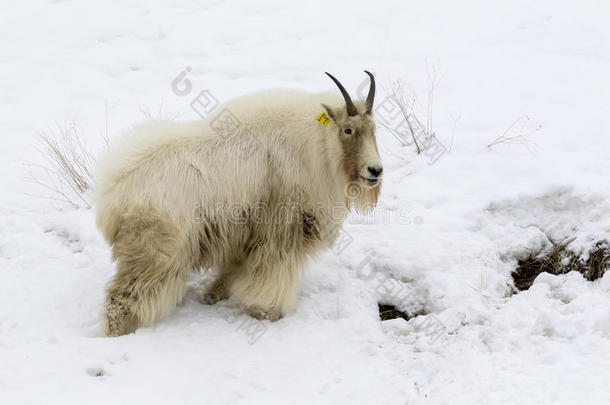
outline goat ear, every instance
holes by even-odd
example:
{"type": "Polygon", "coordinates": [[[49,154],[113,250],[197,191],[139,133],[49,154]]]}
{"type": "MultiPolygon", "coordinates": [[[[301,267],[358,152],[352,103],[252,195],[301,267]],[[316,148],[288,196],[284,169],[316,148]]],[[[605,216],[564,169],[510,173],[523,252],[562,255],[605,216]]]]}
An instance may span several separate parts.
{"type": "Polygon", "coordinates": [[[325,104],[321,104],[325,111],[328,117],[334,121],[336,120],[336,113],[332,108],[325,104]]]}

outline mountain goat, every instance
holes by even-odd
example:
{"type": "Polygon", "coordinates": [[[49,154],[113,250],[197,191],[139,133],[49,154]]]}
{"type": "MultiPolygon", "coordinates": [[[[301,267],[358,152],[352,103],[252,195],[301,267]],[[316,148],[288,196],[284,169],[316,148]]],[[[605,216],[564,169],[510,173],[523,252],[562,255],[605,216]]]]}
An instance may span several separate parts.
{"type": "Polygon", "coordinates": [[[167,316],[183,298],[190,272],[198,268],[214,269],[218,276],[204,297],[209,305],[232,296],[254,317],[275,321],[287,313],[293,303],[299,272],[309,257],[332,246],[349,209],[369,210],[375,205],[380,191],[382,167],[377,147],[372,112],[375,93],[374,76],[365,70],[371,80],[366,102],[353,101],[339,81],[327,72],[342,94],[316,94],[294,91],[267,91],[235,99],[202,120],[188,123],[152,122],[136,127],[99,160],[94,195],[97,211],[97,224],[112,247],[117,273],[108,287],[102,315],[106,336],[118,336],[151,325],[167,316]]]}

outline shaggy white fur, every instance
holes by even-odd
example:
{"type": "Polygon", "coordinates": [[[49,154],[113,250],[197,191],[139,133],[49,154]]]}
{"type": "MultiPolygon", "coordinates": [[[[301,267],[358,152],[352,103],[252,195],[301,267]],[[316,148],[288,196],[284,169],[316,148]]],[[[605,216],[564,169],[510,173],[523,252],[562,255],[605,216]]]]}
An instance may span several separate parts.
{"type": "Polygon", "coordinates": [[[276,320],[288,311],[293,303],[299,270],[308,257],[331,246],[346,215],[353,204],[360,209],[373,208],[379,192],[381,179],[370,179],[366,168],[381,166],[375,140],[373,120],[364,103],[355,102],[359,114],[348,116],[342,97],[332,94],[315,94],[293,91],[266,91],[239,98],[219,107],[213,115],[197,122],[150,122],[136,127],[98,159],[94,197],[97,208],[97,222],[107,241],[112,244],[118,270],[109,287],[103,313],[106,335],[113,336],[124,334],[140,326],[149,326],[168,315],[183,297],[190,271],[196,267],[213,268],[221,274],[209,291],[208,300],[212,303],[232,295],[243,304],[254,317],[276,320]],[[332,118],[327,126],[315,120],[322,111],[332,118]]]}

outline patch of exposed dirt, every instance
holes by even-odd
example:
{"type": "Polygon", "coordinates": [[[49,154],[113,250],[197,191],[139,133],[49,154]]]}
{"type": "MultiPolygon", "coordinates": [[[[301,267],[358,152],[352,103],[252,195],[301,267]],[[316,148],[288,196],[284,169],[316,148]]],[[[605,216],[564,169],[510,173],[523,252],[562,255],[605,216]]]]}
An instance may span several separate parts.
{"type": "Polygon", "coordinates": [[[511,273],[516,287],[520,290],[527,290],[533,283],[537,276],[541,273],[545,272],[556,275],[576,271],[582,274],[586,280],[592,281],[602,277],[605,272],[610,266],[610,245],[607,240],[602,240],[598,241],[591,247],[586,255],[578,255],[568,249],[568,245],[575,239],[571,239],[561,244],[556,245],[549,253],[543,254],[533,254],[525,260],[519,260],[517,268],[511,273]]]}
{"type": "Polygon", "coordinates": [[[405,319],[407,321],[415,317],[410,315],[397,309],[394,305],[378,303],[379,314],[381,321],[384,321],[399,318],[405,319]]]}

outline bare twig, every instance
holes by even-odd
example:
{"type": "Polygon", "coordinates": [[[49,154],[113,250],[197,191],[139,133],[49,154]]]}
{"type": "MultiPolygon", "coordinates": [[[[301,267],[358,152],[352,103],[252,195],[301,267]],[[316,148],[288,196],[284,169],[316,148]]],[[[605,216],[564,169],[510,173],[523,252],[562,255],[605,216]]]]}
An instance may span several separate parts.
{"type": "Polygon", "coordinates": [[[169,113],[164,110],[162,102],[156,113],[156,114],[151,112],[149,107],[145,106],[140,106],[139,109],[143,116],[148,120],[168,120],[172,121],[178,119],[181,114],[177,112],[173,113],[169,113]]]}
{"type": "MultiPolygon", "coordinates": [[[[413,127],[409,117],[409,111],[411,111],[413,116],[415,116],[413,112],[413,106],[415,102],[414,98],[410,103],[407,98],[406,93],[403,81],[398,80],[391,83],[391,91],[390,96],[398,106],[404,119],[407,124],[418,153],[419,154],[421,153],[421,149],[418,141],[413,129],[413,127]]],[[[396,137],[395,131],[396,130],[390,129],[394,134],[396,137]]],[[[387,125],[385,127],[389,129],[387,125]]]]}
{"type": "Polygon", "coordinates": [[[509,125],[503,133],[488,144],[488,148],[501,144],[507,144],[511,145],[516,144],[524,145],[528,150],[536,144],[529,137],[540,130],[541,126],[539,125],[532,129],[527,129],[526,124],[531,120],[529,116],[525,115],[522,115],[509,125]],[[516,134],[510,134],[516,125],[521,123],[521,127],[516,134]]]}
{"type": "Polygon", "coordinates": [[[109,118],[111,109],[115,108],[117,103],[109,104],[107,100],[105,103],[105,130],[103,136],[104,141],[107,147],[108,146],[110,145],[109,126],[109,118]]]}
{"type": "Polygon", "coordinates": [[[426,134],[432,134],[433,118],[433,100],[434,94],[436,87],[440,82],[441,78],[439,75],[437,67],[432,63],[427,60],[426,63],[426,68],[428,80],[428,90],[427,111],[426,134]]]}
{"type": "Polygon", "coordinates": [[[457,122],[461,119],[461,115],[457,115],[453,116],[453,124],[451,140],[450,147],[449,145],[448,151],[450,152],[452,151],[453,143],[454,145],[455,131],[457,126],[457,122]]]}

